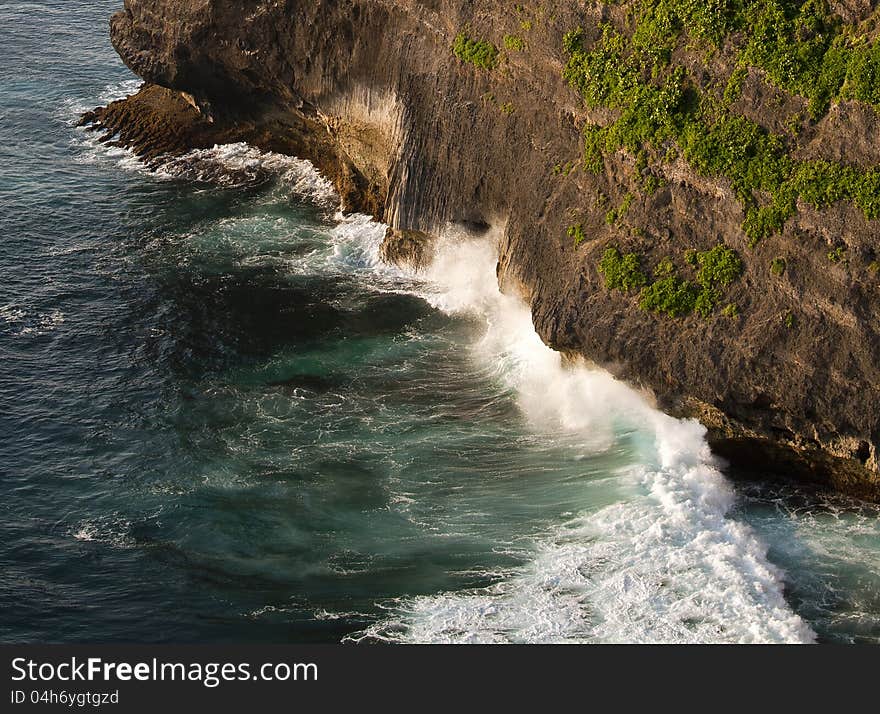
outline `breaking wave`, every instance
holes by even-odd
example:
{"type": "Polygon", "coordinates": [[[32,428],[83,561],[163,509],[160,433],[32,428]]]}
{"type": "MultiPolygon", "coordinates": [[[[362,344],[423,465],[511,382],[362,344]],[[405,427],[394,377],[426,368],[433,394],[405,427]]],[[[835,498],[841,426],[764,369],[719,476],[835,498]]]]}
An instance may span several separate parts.
{"type": "Polygon", "coordinates": [[[444,312],[469,314],[486,324],[482,335],[473,346],[473,358],[493,367],[498,377],[515,390],[520,408],[536,428],[576,437],[582,448],[595,453],[609,448],[618,434],[635,430],[640,444],[640,461],[619,473],[628,495],[625,500],[596,512],[580,514],[536,540],[532,561],[513,575],[486,588],[404,599],[386,603],[390,616],[352,639],[410,642],[812,642],[816,635],[785,602],[783,575],[766,557],[766,548],[750,527],[727,516],[734,503],[734,492],[712,458],[700,423],[675,419],[655,410],[641,395],[604,372],[581,364],[569,364],[542,342],[534,331],[529,310],[517,297],[501,294],[495,280],[496,257],[492,243],[451,236],[441,245],[433,265],[426,271],[424,297],[444,312]]]}

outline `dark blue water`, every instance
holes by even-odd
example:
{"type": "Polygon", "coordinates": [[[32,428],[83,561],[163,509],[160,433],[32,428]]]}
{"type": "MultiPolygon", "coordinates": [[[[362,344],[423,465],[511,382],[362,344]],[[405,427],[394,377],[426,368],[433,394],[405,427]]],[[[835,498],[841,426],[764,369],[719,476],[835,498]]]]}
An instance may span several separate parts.
{"type": "Polygon", "coordinates": [[[880,636],[880,529],[875,508],[814,497],[790,488],[731,488],[708,455],[700,428],[665,418],[605,374],[566,365],[540,344],[521,305],[496,293],[491,245],[457,242],[426,275],[410,275],[379,264],[376,250],[384,229],[361,217],[341,217],[329,187],[305,164],[238,146],[203,152],[151,175],[122,150],[102,146],[74,124],[80,112],[138,86],[108,44],[106,20],[120,2],[6,2],[0,8],[0,45],[5,49],[0,98],[0,641],[708,641],[877,640],[880,636]],[[210,182],[199,179],[203,167],[221,168],[210,182]]]}

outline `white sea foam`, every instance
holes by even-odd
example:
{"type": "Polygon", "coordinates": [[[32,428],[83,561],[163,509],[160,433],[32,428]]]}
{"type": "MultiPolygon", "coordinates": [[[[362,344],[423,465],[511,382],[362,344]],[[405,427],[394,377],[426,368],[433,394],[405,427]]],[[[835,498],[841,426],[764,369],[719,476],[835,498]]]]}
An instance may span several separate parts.
{"type": "Polygon", "coordinates": [[[266,605],[252,611],[245,613],[245,617],[252,619],[259,619],[268,616],[273,616],[281,614],[291,614],[297,612],[298,608],[292,605],[290,606],[282,606],[266,605]]]}
{"type": "Polygon", "coordinates": [[[70,98],[63,100],[60,106],[60,112],[57,116],[62,121],[71,126],[76,125],[84,113],[93,109],[97,106],[105,105],[117,100],[122,99],[136,93],[144,83],[140,78],[132,78],[106,85],[96,97],[83,98],[85,97],[70,98]]]}
{"type": "Polygon", "coordinates": [[[100,543],[122,549],[133,547],[135,543],[131,535],[131,521],[118,515],[112,515],[85,520],[72,527],[69,532],[70,536],[79,542],[100,543]]]}
{"type": "Polygon", "coordinates": [[[613,444],[616,426],[637,430],[644,440],[640,462],[619,475],[630,487],[631,497],[598,512],[579,515],[538,540],[532,561],[515,574],[487,588],[406,599],[389,604],[389,616],[355,638],[423,642],[811,642],[815,635],[783,598],[783,574],[766,559],[766,548],[747,525],[727,517],[734,500],[733,491],[715,464],[705,441],[705,429],[695,421],[678,421],[653,409],[641,395],[601,370],[564,363],[562,357],[544,345],[534,331],[528,309],[517,297],[500,294],[495,282],[495,255],[491,243],[458,238],[445,242],[424,277],[429,281],[425,296],[434,306],[451,313],[467,313],[485,322],[485,333],[474,347],[475,358],[494,366],[498,375],[516,391],[522,411],[536,427],[580,437],[586,449],[598,452],[613,444]]]}
{"type": "Polygon", "coordinates": [[[324,206],[338,206],[338,197],[331,183],[320,174],[311,163],[306,160],[271,152],[264,152],[244,143],[235,143],[214,146],[208,149],[194,150],[178,157],[171,157],[153,167],[160,177],[207,182],[223,186],[235,186],[251,184],[270,179],[278,179],[291,194],[324,206]]]}
{"type": "Polygon", "coordinates": [[[343,215],[339,212],[336,216],[337,223],[331,233],[330,240],[332,247],[332,253],[329,257],[331,269],[341,269],[348,273],[362,273],[370,276],[370,283],[383,291],[404,291],[411,292],[424,281],[405,270],[384,262],[380,255],[380,248],[386,233],[386,226],[375,222],[370,217],[360,214],[343,215]]]}
{"type": "Polygon", "coordinates": [[[1,319],[8,324],[15,324],[24,320],[27,314],[22,308],[14,304],[8,304],[0,307],[0,319],[1,319]]]}
{"type": "MultiPolygon", "coordinates": [[[[99,104],[105,105],[117,100],[122,99],[137,93],[144,84],[140,78],[135,77],[106,85],[98,97],[99,104]]],[[[94,107],[87,107],[87,110],[94,107]]]]}
{"type": "Polygon", "coordinates": [[[65,322],[65,316],[62,311],[55,309],[40,313],[35,313],[15,304],[8,304],[0,307],[0,321],[6,325],[6,330],[13,336],[41,336],[52,332],[65,322]]]}
{"type": "Polygon", "coordinates": [[[365,615],[356,611],[343,611],[339,612],[333,611],[329,611],[325,609],[320,609],[313,612],[313,615],[316,620],[331,621],[343,619],[349,619],[361,617],[365,615]]]}
{"type": "Polygon", "coordinates": [[[61,102],[56,113],[56,120],[74,129],[69,143],[75,148],[77,155],[74,161],[81,164],[92,164],[111,163],[126,170],[148,174],[149,170],[131,150],[98,141],[104,132],[91,131],[84,127],[77,126],[83,114],[101,105],[105,105],[136,93],[144,82],[136,77],[106,85],[97,96],[69,98],[61,102]]]}

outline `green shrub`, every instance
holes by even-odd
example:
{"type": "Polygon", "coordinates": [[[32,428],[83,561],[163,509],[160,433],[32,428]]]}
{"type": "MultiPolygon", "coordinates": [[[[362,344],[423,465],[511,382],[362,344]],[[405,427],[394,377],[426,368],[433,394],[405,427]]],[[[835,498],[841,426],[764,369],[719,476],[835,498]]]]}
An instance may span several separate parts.
{"type": "Polygon", "coordinates": [[[568,54],[573,54],[582,51],[583,35],[583,29],[579,27],[566,33],[563,37],[563,49],[568,54]]]}
{"type": "Polygon", "coordinates": [[[809,113],[816,119],[826,112],[831,100],[838,95],[845,79],[848,56],[842,43],[838,40],[839,22],[830,12],[824,0],[808,0],[799,7],[790,0],[764,0],[760,2],[746,3],[745,18],[748,25],[748,41],[744,54],[744,60],[763,69],[777,86],[805,97],[809,100],[809,113]]]}
{"type": "Polygon", "coordinates": [[[598,174],[602,169],[604,164],[603,159],[603,154],[606,141],[606,133],[603,128],[593,125],[587,124],[584,128],[583,133],[584,139],[583,160],[584,168],[591,173],[598,174]]]}
{"type": "Polygon", "coordinates": [[[741,260],[735,251],[721,244],[720,244],[705,252],[698,253],[697,259],[699,266],[697,270],[697,281],[703,288],[712,290],[728,286],[741,276],[744,267],[741,260]]]}
{"type": "Polygon", "coordinates": [[[661,259],[653,270],[654,281],[640,292],[639,305],[641,309],[674,317],[681,317],[695,312],[705,318],[710,316],[720,301],[725,289],[741,275],[743,270],[742,262],[736,252],[722,244],[707,251],[686,251],[685,261],[695,269],[696,283],[680,277],[671,258],[667,256],[661,259]]]}
{"type": "MultiPolygon", "coordinates": [[[[605,279],[606,288],[627,291],[642,287],[639,297],[639,307],[644,310],[673,317],[681,317],[695,312],[706,318],[714,311],[725,289],[742,274],[743,265],[736,252],[723,245],[719,245],[706,252],[688,251],[686,255],[687,262],[695,267],[696,283],[680,277],[671,258],[667,256],[659,261],[652,272],[654,279],[650,284],[640,265],[639,257],[633,253],[622,255],[616,247],[609,247],[604,252],[598,268],[605,279]]],[[[582,226],[569,227],[569,235],[576,238],[582,226]]],[[[730,317],[730,309],[739,310],[728,306],[724,314],[730,317]]]]}
{"type": "Polygon", "coordinates": [[[867,171],[860,179],[857,193],[855,197],[855,202],[863,211],[868,220],[880,218],[880,167],[876,167],[867,171]]]}
{"type": "Polygon", "coordinates": [[[772,202],[768,205],[760,207],[749,205],[746,211],[746,218],[743,225],[743,229],[746,235],[750,240],[750,245],[754,246],[762,239],[779,232],[796,210],[796,202],[790,194],[781,191],[773,197],[772,202]]]}
{"type": "Polygon", "coordinates": [[[453,51],[456,57],[481,69],[491,70],[498,65],[498,48],[490,42],[481,39],[477,40],[469,38],[463,30],[457,36],[453,45],[453,51]]]}
{"type": "Polygon", "coordinates": [[[781,276],[785,272],[786,266],[786,262],[784,258],[780,257],[776,257],[771,261],[770,266],[770,270],[773,275],[777,276],[781,276]]]}
{"type": "Polygon", "coordinates": [[[784,145],[780,137],[770,134],[749,119],[724,112],[716,116],[703,115],[703,121],[695,120],[689,121],[680,138],[685,158],[697,171],[706,176],[728,178],[741,201],[745,203],[752,201],[752,192],[759,189],[772,194],[778,190],[791,170],[791,163],[785,153],[784,145]]]}
{"type": "Polygon", "coordinates": [[[644,310],[659,313],[664,313],[671,317],[679,317],[692,313],[695,309],[700,293],[693,284],[672,274],[655,281],[649,286],[644,288],[640,294],[639,307],[644,310]]]}
{"type": "Polygon", "coordinates": [[[675,267],[671,259],[668,256],[661,259],[655,268],[653,274],[655,278],[663,278],[671,276],[675,273],[675,267]]]}
{"type": "Polygon", "coordinates": [[[604,276],[606,288],[627,291],[645,286],[648,281],[647,276],[641,270],[639,256],[632,252],[623,256],[617,248],[609,247],[604,252],[598,270],[604,276]]]}
{"type": "Polygon", "coordinates": [[[828,252],[827,256],[829,261],[833,263],[841,262],[845,260],[846,254],[846,248],[843,246],[838,246],[828,252]]]}
{"type": "Polygon", "coordinates": [[[880,41],[876,40],[872,43],[860,45],[854,48],[849,63],[848,61],[844,93],[848,97],[875,105],[880,105],[880,41]]]}
{"type": "Polygon", "coordinates": [[[801,199],[819,209],[826,207],[840,200],[854,198],[858,192],[861,172],[857,169],[821,160],[800,163],[797,167],[792,180],[795,188],[801,199]]]}
{"type": "Polygon", "coordinates": [[[657,190],[666,184],[664,179],[653,174],[648,174],[643,177],[642,184],[642,188],[645,194],[649,196],[653,195],[657,190]]]}
{"type": "Polygon", "coordinates": [[[569,226],[567,232],[568,236],[574,239],[574,248],[577,248],[586,238],[581,224],[569,226]]]}
{"type": "Polygon", "coordinates": [[[513,35],[505,35],[503,39],[505,48],[510,51],[525,51],[525,42],[520,37],[513,35]]]}
{"type": "Polygon", "coordinates": [[[606,222],[610,225],[614,224],[627,213],[633,201],[634,197],[631,193],[627,193],[619,206],[608,211],[605,217],[606,222]]]}
{"type": "Polygon", "coordinates": [[[795,137],[799,136],[803,128],[804,118],[799,112],[790,116],[786,121],[786,126],[790,133],[795,137]]]}
{"type": "Polygon", "coordinates": [[[723,98],[724,105],[728,107],[738,100],[741,96],[745,79],[748,73],[748,67],[742,64],[738,64],[732,72],[724,91],[723,98]]]}

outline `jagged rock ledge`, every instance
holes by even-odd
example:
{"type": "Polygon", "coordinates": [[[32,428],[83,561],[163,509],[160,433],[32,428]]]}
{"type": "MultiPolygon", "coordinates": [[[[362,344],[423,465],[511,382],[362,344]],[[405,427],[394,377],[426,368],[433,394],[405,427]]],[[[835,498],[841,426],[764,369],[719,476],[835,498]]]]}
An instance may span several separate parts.
{"type": "Polygon", "coordinates": [[[201,109],[190,94],[147,82],[136,94],[85,113],[78,123],[92,131],[101,132],[100,142],[130,149],[148,165],[154,165],[161,159],[223,144],[244,142],[263,150],[308,159],[333,183],[341,198],[343,210],[375,215],[380,221],[384,211],[386,188],[380,183],[371,183],[342,151],[322,119],[315,112],[295,111],[272,113],[249,113],[241,110],[216,117],[201,109]]]}
{"type": "MultiPolygon", "coordinates": [[[[135,96],[89,114],[85,120],[150,161],[161,154],[237,141],[309,159],[337,186],[346,209],[365,212],[390,225],[384,251],[387,259],[422,264],[430,255],[430,237],[450,223],[498,230],[500,237],[498,278],[503,289],[518,289],[531,305],[536,330],[551,347],[584,357],[654,396],[659,407],[676,415],[700,418],[717,453],[765,477],[773,472],[826,485],[865,499],[880,500],[880,281],[866,269],[878,260],[877,225],[844,201],[821,212],[803,204],[781,232],[750,248],[742,230],[744,211],[729,183],[699,176],[680,158],[661,167],[663,186],[649,195],[639,191],[642,169],[623,151],[607,157],[598,175],[580,169],[583,123],[608,121],[608,116],[584,108],[581,98],[562,80],[561,35],[579,25],[594,37],[601,22],[626,11],[627,3],[546,3],[540,6],[460,0],[261,1],[243,6],[223,0],[129,0],[111,22],[113,42],[126,64],[149,83],[135,96]],[[745,272],[726,297],[740,308],[738,319],[671,318],[642,311],[633,297],[607,289],[596,267],[609,244],[641,253],[650,264],[689,249],[708,250],[721,239],[741,255],[745,272]],[[501,46],[505,36],[521,39],[490,72],[459,60],[450,49],[462,27],[501,46]],[[608,220],[608,207],[628,206],[625,223],[608,220]],[[771,275],[768,265],[778,256],[785,256],[785,273],[771,275]],[[845,247],[847,261],[829,262],[828,250],[845,247]],[[575,246],[568,232],[575,223],[585,238],[575,246]]],[[[857,166],[877,163],[880,127],[876,112],[854,102],[840,102],[819,122],[802,124],[796,143],[799,158],[845,158],[857,166]]],[[[750,69],[734,112],[782,128],[807,108],[802,99],[778,93],[760,73],[750,69]]],[[[708,64],[681,58],[697,82],[725,81],[736,65],[736,55],[720,50],[708,64]]]]}

